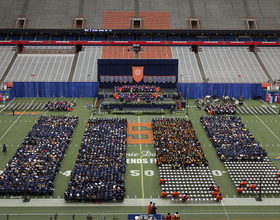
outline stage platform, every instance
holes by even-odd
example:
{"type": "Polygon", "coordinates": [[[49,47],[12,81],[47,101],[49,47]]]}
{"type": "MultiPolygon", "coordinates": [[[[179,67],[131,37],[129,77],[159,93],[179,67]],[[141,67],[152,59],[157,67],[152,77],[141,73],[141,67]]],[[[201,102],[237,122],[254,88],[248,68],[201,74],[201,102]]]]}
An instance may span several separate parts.
{"type": "MultiPolygon", "coordinates": [[[[125,98],[118,100],[112,95],[115,93],[113,88],[99,88],[99,100],[102,100],[102,109],[105,111],[109,111],[113,110],[118,111],[127,111],[131,112],[144,111],[163,111],[175,109],[180,104],[182,108],[186,107],[186,103],[185,100],[179,98],[177,91],[177,89],[170,89],[162,88],[158,93],[164,97],[160,99],[159,97],[153,100],[141,99],[137,101],[137,99],[129,100],[125,98]]],[[[141,95],[146,94],[153,94],[146,92],[136,92],[141,95]]],[[[116,93],[125,95],[129,92],[116,93]]]]}

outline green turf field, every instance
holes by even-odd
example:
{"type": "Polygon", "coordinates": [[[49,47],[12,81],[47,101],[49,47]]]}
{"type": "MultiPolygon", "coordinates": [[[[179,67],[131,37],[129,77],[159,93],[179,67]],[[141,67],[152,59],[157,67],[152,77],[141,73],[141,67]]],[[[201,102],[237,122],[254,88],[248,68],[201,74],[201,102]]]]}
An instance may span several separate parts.
{"type": "MultiPolygon", "coordinates": [[[[75,101],[77,105],[71,113],[53,112],[42,110],[18,112],[13,117],[10,111],[3,111],[0,107],[0,148],[4,143],[8,146],[8,151],[6,155],[0,154],[0,170],[3,170],[6,164],[11,158],[22,141],[34,124],[40,115],[77,115],[80,121],[76,127],[59,172],[56,177],[55,182],[55,191],[52,199],[57,199],[62,198],[69,181],[71,171],[75,163],[78,151],[88,119],[91,117],[109,118],[114,117],[126,117],[129,122],[141,123],[146,122],[150,123],[153,117],[181,117],[190,119],[209,162],[209,166],[212,172],[216,184],[220,186],[224,198],[240,198],[243,196],[237,195],[235,186],[227,173],[224,165],[219,160],[213,147],[199,121],[200,116],[205,114],[203,110],[199,110],[195,107],[194,100],[189,100],[188,116],[182,112],[169,115],[143,115],[139,116],[133,115],[110,115],[106,113],[94,115],[90,114],[86,107],[86,103],[94,101],[90,98],[76,98],[75,101]],[[222,175],[217,175],[217,173],[222,173],[222,175]]],[[[124,201],[129,204],[129,199],[135,198],[143,200],[140,206],[133,206],[133,204],[108,207],[103,204],[79,204],[78,206],[64,207],[42,207],[34,208],[29,206],[25,207],[10,207],[0,208],[0,219],[6,219],[6,214],[10,213],[10,219],[49,219],[49,213],[59,213],[59,219],[72,219],[72,213],[76,213],[75,219],[86,219],[86,213],[90,211],[94,214],[94,219],[113,219],[114,217],[120,219],[126,219],[127,213],[146,213],[147,205],[143,199],[158,199],[161,191],[159,183],[159,173],[155,158],[155,150],[153,144],[141,144],[137,143],[137,139],[147,139],[148,135],[146,127],[140,127],[135,124],[134,131],[139,131],[137,134],[129,135],[136,140],[136,144],[128,144],[127,149],[126,192],[127,200],[124,201]]],[[[162,200],[166,205],[158,209],[158,213],[163,213],[179,211],[182,219],[256,219],[279,218],[279,199],[276,199],[277,202],[271,206],[262,206],[254,207],[254,204],[245,207],[239,206],[200,206],[200,204],[194,204],[182,206],[177,206],[169,205],[171,200],[162,200]]],[[[280,115],[240,115],[243,122],[267,151],[269,159],[273,159],[280,156],[280,115]]],[[[39,98],[17,98],[12,101],[13,103],[34,102],[43,103],[56,98],[51,99],[39,98]]],[[[260,100],[245,100],[244,106],[251,106],[268,105],[260,100]]],[[[280,170],[280,160],[273,160],[273,164],[280,170]]],[[[7,199],[2,196],[0,199],[0,204],[7,199]]],[[[279,198],[279,194],[266,197],[271,197],[279,198]]],[[[276,105],[275,111],[279,112],[279,105],[276,105]]],[[[33,200],[41,198],[30,197],[33,200]]],[[[43,198],[47,200],[51,198],[43,198]]]]}

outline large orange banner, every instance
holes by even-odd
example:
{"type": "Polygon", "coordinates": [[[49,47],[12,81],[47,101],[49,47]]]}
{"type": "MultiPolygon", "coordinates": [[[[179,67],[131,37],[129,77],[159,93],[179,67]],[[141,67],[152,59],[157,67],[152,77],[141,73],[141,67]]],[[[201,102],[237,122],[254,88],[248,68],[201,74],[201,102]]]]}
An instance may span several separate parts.
{"type": "Polygon", "coordinates": [[[133,78],[136,82],[140,82],[143,78],[143,71],[144,67],[132,67],[133,77],[133,78]]]}

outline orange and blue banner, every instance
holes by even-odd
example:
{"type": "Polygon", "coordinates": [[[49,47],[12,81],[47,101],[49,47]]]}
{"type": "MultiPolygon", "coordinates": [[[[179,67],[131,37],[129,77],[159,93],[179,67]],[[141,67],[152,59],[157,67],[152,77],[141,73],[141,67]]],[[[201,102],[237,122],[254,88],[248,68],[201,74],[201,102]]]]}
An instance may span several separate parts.
{"type": "Polygon", "coordinates": [[[136,82],[140,82],[143,78],[143,74],[144,76],[143,72],[144,68],[143,66],[141,67],[132,67],[133,77],[133,78],[136,82]]]}

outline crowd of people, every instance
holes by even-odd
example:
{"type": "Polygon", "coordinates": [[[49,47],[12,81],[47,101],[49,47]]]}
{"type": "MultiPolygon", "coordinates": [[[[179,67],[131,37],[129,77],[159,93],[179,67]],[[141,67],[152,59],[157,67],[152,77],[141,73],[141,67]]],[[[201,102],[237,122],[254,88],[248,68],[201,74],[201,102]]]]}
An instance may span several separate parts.
{"type": "Polygon", "coordinates": [[[44,195],[52,196],[55,187],[54,182],[55,177],[63,160],[64,154],[68,146],[66,145],[70,142],[73,131],[78,122],[78,117],[74,116],[41,116],[23,141],[12,158],[8,162],[2,174],[0,174],[0,194],[3,195],[25,195],[24,194],[37,196],[44,195]]]}
{"type": "Polygon", "coordinates": [[[79,151],[75,166],[74,167],[71,174],[71,178],[63,198],[67,201],[83,201],[90,202],[115,201],[121,201],[124,199],[125,193],[124,177],[126,168],[126,154],[127,132],[127,119],[103,119],[89,119],[79,151]]]}
{"type": "Polygon", "coordinates": [[[150,101],[157,100],[163,100],[163,95],[159,93],[154,93],[150,94],[146,93],[142,94],[132,93],[114,93],[113,96],[118,101],[137,101],[138,99],[143,101],[150,100],[150,101]]]}
{"type": "Polygon", "coordinates": [[[239,160],[248,161],[262,161],[267,154],[266,150],[262,148],[262,145],[257,141],[255,139],[251,132],[247,129],[245,125],[242,123],[241,118],[237,118],[236,116],[203,116],[199,119],[207,134],[212,142],[221,161],[241,161],[239,160]]]}
{"type": "Polygon", "coordinates": [[[133,93],[140,93],[138,92],[152,93],[156,92],[157,94],[160,90],[160,87],[152,85],[125,85],[123,86],[115,86],[114,89],[115,93],[123,93],[121,92],[128,93],[126,92],[133,93]]]}
{"type": "Polygon", "coordinates": [[[222,104],[224,105],[216,104],[218,105],[212,104],[211,105],[207,105],[204,110],[205,110],[206,113],[210,115],[234,115],[236,112],[236,106],[235,104],[231,105],[226,105],[222,104]]]}
{"type": "Polygon", "coordinates": [[[72,100],[68,101],[67,100],[63,100],[61,101],[48,101],[45,105],[46,109],[50,111],[65,111],[69,112],[72,111],[72,110],[76,104],[72,100]]]}
{"type": "Polygon", "coordinates": [[[152,119],[152,126],[154,138],[154,144],[156,148],[157,165],[160,166],[163,164],[170,164],[171,168],[176,169],[181,168],[179,167],[185,168],[189,166],[207,166],[208,162],[205,155],[203,151],[200,143],[193,128],[191,121],[181,118],[166,118],[162,119],[152,119]]]}

